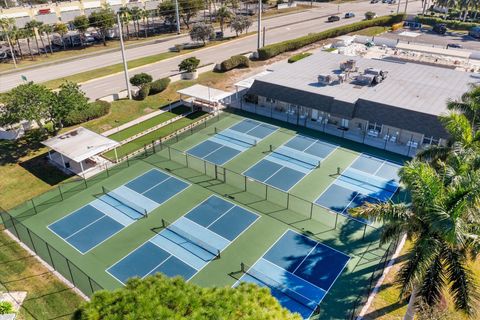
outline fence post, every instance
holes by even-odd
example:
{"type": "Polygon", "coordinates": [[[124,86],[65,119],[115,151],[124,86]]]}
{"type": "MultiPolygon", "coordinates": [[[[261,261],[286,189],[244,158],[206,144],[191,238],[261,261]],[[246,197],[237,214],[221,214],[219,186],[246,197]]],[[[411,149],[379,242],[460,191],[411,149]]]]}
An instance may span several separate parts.
{"type": "Polygon", "coordinates": [[[87,180],[84,178],[83,179],[86,190],[88,187],[87,180]]]}
{"type": "Polygon", "coordinates": [[[152,145],[153,153],[156,153],[155,142],[155,140],[152,140],[152,145]]]}
{"type": "Polygon", "coordinates": [[[246,193],[247,189],[247,176],[244,175],[244,190],[246,193]]]}
{"type": "Polygon", "coordinates": [[[337,227],[338,219],[339,214],[340,213],[336,212],[336,215],[334,229],[338,228],[337,227]]]}
{"type": "Polygon", "coordinates": [[[16,236],[21,242],[20,236],[16,227],[15,220],[12,216],[9,215],[10,219],[12,222],[12,224],[15,230],[16,236]]]}
{"type": "Polygon", "coordinates": [[[310,215],[310,219],[312,219],[313,215],[313,202],[311,202],[310,215]]]}
{"type": "Polygon", "coordinates": [[[171,161],[171,151],[169,146],[167,146],[168,150],[169,161],[170,159],[171,161]]]}
{"type": "Polygon", "coordinates": [[[62,194],[60,183],[58,186],[59,193],[62,201],[64,200],[63,193],[62,194]]]}
{"type": "Polygon", "coordinates": [[[367,224],[364,224],[364,229],[363,233],[362,240],[364,240],[366,233],[367,224]]]}
{"type": "Polygon", "coordinates": [[[129,167],[129,157],[127,153],[126,157],[127,167],[129,167]]]}
{"type": "Polygon", "coordinates": [[[87,275],[90,286],[92,293],[93,296],[94,292],[92,281],[90,277],[90,276],[87,275]]]}
{"type": "Polygon", "coordinates": [[[289,205],[290,195],[287,191],[287,201],[286,208],[289,209],[289,205]]]}
{"type": "Polygon", "coordinates": [[[189,165],[188,158],[188,153],[185,153],[186,166],[188,169],[189,165]]]}
{"type": "Polygon", "coordinates": [[[31,235],[30,229],[26,227],[25,227],[27,230],[27,232],[29,236],[31,242],[32,244],[33,250],[37,255],[37,252],[33,239],[31,235]]]}
{"type": "Polygon", "coordinates": [[[52,265],[52,267],[56,270],[57,270],[54,263],[53,257],[50,250],[49,246],[50,246],[46,241],[45,244],[46,242],[47,251],[49,255],[52,265]]]}
{"type": "Polygon", "coordinates": [[[75,281],[73,275],[73,273],[72,273],[70,265],[69,260],[62,255],[62,257],[66,260],[68,269],[72,280],[72,284],[73,284],[75,288],[76,286],[75,281]]]}

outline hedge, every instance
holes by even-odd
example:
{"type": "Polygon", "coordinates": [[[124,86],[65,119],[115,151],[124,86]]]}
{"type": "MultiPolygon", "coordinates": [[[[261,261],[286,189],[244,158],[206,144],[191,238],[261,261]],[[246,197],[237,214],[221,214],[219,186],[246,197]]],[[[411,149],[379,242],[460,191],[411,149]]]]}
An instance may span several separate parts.
{"type": "Polygon", "coordinates": [[[395,15],[383,16],[370,20],[366,20],[326,30],[318,33],[314,33],[294,39],[281,42],[265,46],[265,47],[258,49],[258,58],[261,60],[266,60],[285,52],[293,51],[313,43],[323,40],[343,35],[366,28],[376,26],[388,26],[401,21],[405,18],[404,14],[399,14],[395,15]]]}
{"type": "Polygon", "coordinates": [[[288,63],[293,63],[309,56],[313,54],[311,53],[305,52],[303,53],[302,53],[294,55],[288,59],[288,63]]]}
{"type": "Polygon", "coordinates": [[[159,93],[165,90],[168,86],[170,82],[170,78],[163,78],[155,81],[150,84],[150,90],[149,94],[151,95],[159,93]]]}
{"type": "Polygon", "coordinates": [[[445,20],[440,18],[428,16],[419,16],[421,15],[417,16],[415,20],[420,23],[433,26],[436,24],[441,23],[446,24],[447,28],[457,30],[468,30],[474,27],[476,27],[480,26],[480,24],[478,23],[468,22],[464,22],[456,20],[445,20]]]}
{"type": "Polygon", "coordinates": [[[140,100],[140,101],[145,99],[150,93],[150,84],[144,84],[137,93],[135,97],[135,100],[140,100]]]}
{"type": "Polygon", "coordinates": [[[87,108],[83,110],[74,110],[65,118],[63,122],[65,126],[70,126],[78,124],[94,119],[98,118],[109,113],[111,105],[110,103],[105,101],[98,100],[88,104],[87,108]]]}
{"type": "Polygon", "coordinates": [[[247,67],[248,68],[250,64],[249,65],[250,62],[248,58],[242,55],[235,55],[220,63],[220,71],[225,72],[231,70],[235,68],[243,67],[247,67]]]}

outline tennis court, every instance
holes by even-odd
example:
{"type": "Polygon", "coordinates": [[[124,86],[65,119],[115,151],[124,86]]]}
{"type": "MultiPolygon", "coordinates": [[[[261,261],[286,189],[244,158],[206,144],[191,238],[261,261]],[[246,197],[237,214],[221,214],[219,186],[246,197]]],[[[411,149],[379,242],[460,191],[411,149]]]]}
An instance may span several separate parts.
{"type": "Polygon", "coordinates": [[[254,223],[260,216],[217,196],[213,195],[172,223],[163,220],[160,232],[145,243],[130,253],[106,271],[119,281],[124,284],[128,278],[136,276],[142,278],[148,275],[160,272],[170,277],[181,276],[187,280],[191,278],[212,260],[220,258],[221,252],[254,223]]]}
{"type": "Polygon", "coordinates": [[[389,201],[399,188],[399,181],[398,172],[401,166],[397,164],[365,154],[361,154],[347,169],[343,171],[315,202],[324,207],[342,214],[347,214],[348,209],[354,208],[360,206],[366,202],[375,203],[389,201]]]}
{"type": "Polygon", "coordinates": [[[218,165],[222,165],[249,148],[256,145],[260,141],[277,130],[277,127],[250,119],[245,119],[240,122],[220,132],[215,131],[215,135],[188,150],[187,153],[194,156],[218,165]]]}
{"type": "Polygon", "coordinates": [[[288,191],[313,170],[320,166],[321,162],[331,154],[338,146],[302,135],[297,135],[283,145],[274,150],[271,150],[270,154],[255,164],[244,172],[245,175],[253,179],[270,185],[284,191],[288,191]]]}
{"type": "Polygon", "coordinates": [[[244,282],[254,283],[260,286],[270,288],[272,295],[278,299],[282,306],[293,312],[299,313],[304,319],[308,319],[327,294],[330,289],[346,266],[350,258],[349,256],[292,230],[288,229],[258,261],[252,267],[242,266],[244,273],[235,285],[244,282]]]}
{"type": "Polygon", "coordinates": [[[146,216],[160,205],[188,187],[188,183],[156,169],[152,169],[127,183],[111,191],[102,186],[103,194],[95,200],[66,216],[49,225],[49,229],[80,252],[84,254],[137,220],[146,216]]]}

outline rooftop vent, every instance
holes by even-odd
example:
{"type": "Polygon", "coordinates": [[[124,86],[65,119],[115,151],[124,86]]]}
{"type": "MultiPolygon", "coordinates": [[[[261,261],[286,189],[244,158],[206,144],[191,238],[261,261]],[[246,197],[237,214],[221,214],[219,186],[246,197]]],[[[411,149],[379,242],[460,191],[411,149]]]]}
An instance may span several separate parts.
{"type": "Polygon", "coordinates": [[[322,85],[330,85],[335,80],[333,75],[328,74],[322,74],[318,76],[318,82],[322,85]]]}
{"type": "Polygon", "coordinates": [[[340,63],[340,68],[342,71],[351,72],[355,72],[359,69],[358,68],[356,65],[356,60],[350,59],[346,61],[340,63]]]}

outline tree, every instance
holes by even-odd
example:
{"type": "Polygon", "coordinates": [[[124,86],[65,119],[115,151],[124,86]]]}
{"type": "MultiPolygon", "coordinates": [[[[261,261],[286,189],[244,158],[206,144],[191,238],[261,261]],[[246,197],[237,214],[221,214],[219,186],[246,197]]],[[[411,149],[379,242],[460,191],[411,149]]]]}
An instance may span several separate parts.
{"type": "Polygon", "coordinates": [[[199,11],[203,9],[204,3],[203,5],[203,0],[178,0],[181,18],[189,30],[191,18],[195,17],[197,15],[199,11]]]}
{"type": "Polygon", "coordinates": [[[365,19],[367,20],[371,20],[375,18],[376,17],[376,13],[371,11],[369,11],[365,13],[365,19]]]}
{"type": "Polygon", "coordinates": [[[139,73],[130,78],[130,83],[133,85],[138,87],[139,89],[149,82],[150,84],[153,80],[152,76],[146,73],[139,73]]]}
{"type": "Polygon", "coordinates": [[[63,49],[66,50],[66,45],[64,37],[68,33],[68,29],[66,24],[62,23],[57,23],[54,27],[54,32],[58,33],[61,37],[62,45],[63,45],[63,49]]]}
{"type": "Polygon", "coordinates": [[[149,276],[144,279],[135,278],[128,281],[126,287],[113,291],[99,291],[94,294],[90,302],[85,304],[75,313],[73,318],[77,320],[110,319],[229,319],[242,320],[251,319],[264,320],[268,319],[285,320],[301,320],[300,316],[289,313],[286,309],[282,308],[276,299],[272,297],[267,288],[261,288],[252,284],[242,284],[236,288],[227,287],[217,288],[205,288],[185,281],[179,277],[169,279],[158,272],[155,276],[149,276]]]}
{"type": "Polygon", "coordinates": [[[223,7],[220,7],[216,14],[216,17],[220,24],[220,28],[222,33],[224,32],[224,24],[232,19],[233,15],[231,11],[225,6],[221,6],[223,7]]]}
{"type": "Polygon", "coordinates": [[[54,125],[54,129],[60,129],[63,127],[63,123],[66,117],[72,112],[82,112],[88,108],[88,99],[85,94],[80,88],[79,85],[73,82],[68,81],[60,84],[60,90],[56,94],[55,103],[52,104],[50,111],[50,117],[54,125]]]}
{"type": "Polygon", "coordinates": [[[146,38],[148,37],[149,23],[149,19],[151,14],[149,10],[143,9],[141,12],[141,17],[143,21],[143,25],[145,37],[146,38]]]}
{"type": "Polygon", "coordinates": [[[134,7],[130,9],[131,19],[132,17],[135,33],[137,40],[139,39],[139,19],[141,18],[142,14],[142,10],[138,7],[134,7]]]}
{"type": "Polygon", "coordinates": [[[158,5],[159,15],[163,17],[165,21],[166,22],[171,25],[173,25],[176,23],[175,4],[172,0],[167,0],[163,1],[158,5]]]}
{"type": "Polygon", "coordinates": [[[195,57],[191,57],[183,60],[179,65],[179,71],[190,72],[188,73],[194,72],[197,70],[199,63],[200,65],[200,60],[195,57]]]}
{"type": "Polygon", "coordinates": [[[233,19],[230,24],[231,30],[235,31],[237,36],[245,31],[246,32],[248,32],[248,29],[252,26],[252,22],[251,18],[244,16],[238,15],[233,18],[233,19]]]}
{"type": "Polygon", "coordinates": [[[214,35],[214,30],[213,26],[208,24],[208,25],[202,22],[198,22],[200,23],[195,23],[189,33],[192,40],[195,41],[202,41],[204,45],[208,39],[214,35]]]}
{"type": "Polygon", "coordinates": [[[80,15],[82,16],[76,16],[72,22],[75,28],[79,31],[81,35],[80,40],[81,38],[81,46],[83,47],[84,45],[83,38],[90,25],[89,19],[84,15],[80,15]]]}
{"type": "Polygon", "coordinates": [[[40,55],[40,50],[37,36],[38,28],[42,23],[33,19],[25,24],[25,29],[29,30],[30,37],[32,35],[33,35],[35,39],[37,50],[37,54],[40,55]]]}
{"type": "Polygon", "coordinates": [[[11,125],[19,122],[23,120],[32,121],[36,123],[40,128],[44,129],[44,122],[50,119],[50,115],[49,112],[51,107],[55,102],[55,96],[53,92],[44,86],[31,82],[19,85],[6,94],[4,98],[3,97],[4,106],[0,111],[0,125],[11,125]]]}
{"type": "Polygon", "coordinates": [[[119,7],[118,14],[120,15],[120,19],[123,27],[124,24],[126,27],[126,38],[129,39],[129,33],[130,35],[129,28],[129,24],[131,20],[131,18],[130,9],[127,7],[121,7],[120,9],[119,7]]]}
{"type": "Polygon", "coordinates": [[[26,28],[20,30],[20,34],[22,38],[26,38],[27,42],[27,45],[32,62],[34,59],[33,52],[32,52],[30,40],[32,36],[32,32],[30,29],[26,28]]]}
{"type": "MultiPolygon", "coordinates": [[[[39,30],[41,33],[45,33],[47,37],[47,41],[49,49],[50,49],[50,53],[53,55],[53,50],[51,44],[51,39],[50,35],[53,31],[53,27],[47,24],[42,24],[39,29],[39,30]]],[[[47,50],[44,46],[45,51],[47,51],[47,50]]],[[[40,37],[42,38],[41,35],[40,37]]],[[[42,43],[43,45],[43,40],[42,43]]]]}
{"type": "Polygon", "coordinates": [[[112,28],[116,24],[115,14],[109,5],[106,5],[100,10],[92,13],[88,18],[91,25],[96,28],[102,37],[102,41],[104,46],[106,46],[106,35],[108,30],[112,28]]]}

